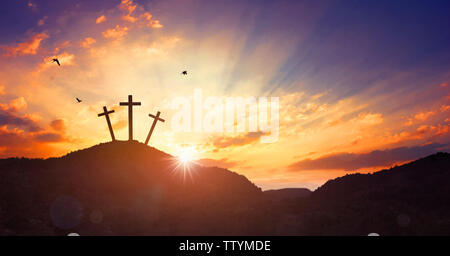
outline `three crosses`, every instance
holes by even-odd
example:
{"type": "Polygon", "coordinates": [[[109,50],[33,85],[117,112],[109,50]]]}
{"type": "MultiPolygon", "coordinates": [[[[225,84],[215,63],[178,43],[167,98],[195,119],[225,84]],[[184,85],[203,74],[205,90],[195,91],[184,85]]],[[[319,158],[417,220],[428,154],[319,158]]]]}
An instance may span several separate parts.
{"type": "MultiPolygon", "coordinates": [[[[128,106],[128,110],[129,132],[129,141],[133,141],[133,120],[132,122],[133,114],[133,106],[140,106],[142,102],[133,102],[132,97],[132,95],[128,95],[128,101],[126,102],[120,102],[120,106],[128,106]]],[[[98,117],[105,116],[108,126],[111,135],[112,141],[115,141],[115,138],[109,115],[110,114],[114,113],[116,111],[112,110],[108,111],[105,105],[103,108],[103,113],[98,114],[98,117]]],[[[165,122],[165,120],[161,118],[160,117],[160,112],[158,111],[156,115],[149,114],[150,117],[154,118],[153,123],[149,132],[146,139],[145,144],[149,144],[148,143],[156,125],[157,121],[165,122]]]]}

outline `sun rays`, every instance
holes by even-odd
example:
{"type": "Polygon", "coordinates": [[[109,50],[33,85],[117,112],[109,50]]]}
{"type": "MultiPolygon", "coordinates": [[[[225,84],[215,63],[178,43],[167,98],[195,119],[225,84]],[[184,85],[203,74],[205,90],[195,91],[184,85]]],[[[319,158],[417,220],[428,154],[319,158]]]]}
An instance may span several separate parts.
{"type": "Polygon", "coordinates": [[[195,147],[181,147],[175,156],[169,159],[170,161],[171,169],[174,175],[182,175],[183,179],[183,182],[186,182],[186,176],[189,175],[190,180],[194,180],[193,174],[194,170],[193,166],[198,164],[194,161],[196,160],[198,156],[198,152],[196,151],[195,147]]]}

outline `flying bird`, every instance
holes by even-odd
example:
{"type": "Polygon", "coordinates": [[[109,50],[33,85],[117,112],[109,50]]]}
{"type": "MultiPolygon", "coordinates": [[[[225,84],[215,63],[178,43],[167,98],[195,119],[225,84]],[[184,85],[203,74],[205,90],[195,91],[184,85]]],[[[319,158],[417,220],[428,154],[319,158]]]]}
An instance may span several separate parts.
{"type": "Polygon", "coordinates": [[[81,103],[83,101],[81,100],[78,98],[77,99],[76,97],[77,103],[81,103]]]}
{"type": "Polygon", "coordinates": [[[187,71],[186,70],[182,71],[181,75],[182,74],[183,75],[187,75],[187,71]]]}
{"type": "Polygon", "coordinates": [[[57,66],[61,66],[59,60],[56,58],[55,57],[52,61],[53,64],[55,62],[59,65],[57,66]]]}

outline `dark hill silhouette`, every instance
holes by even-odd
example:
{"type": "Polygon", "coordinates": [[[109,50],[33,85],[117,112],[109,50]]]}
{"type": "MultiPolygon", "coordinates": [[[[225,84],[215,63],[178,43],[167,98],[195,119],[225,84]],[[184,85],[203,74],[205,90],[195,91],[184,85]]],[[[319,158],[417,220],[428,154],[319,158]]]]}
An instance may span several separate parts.
{"type": "Polygon", "coordinates": [[[279,208],[279,218],[282,223],[286,221],[286,212],[289,213],[287,220],[290,224],[284,231],[291,234],[330,235],[366,235],[370,233],[378,233],[382,235],[450,235],[450,153],[438,153],[407,164],[371,174],[352,174],[329,181],[312,193],[309,199],[287,204],[279,208]]]}
{"type": "Polygon", "coordinates": [[[409,194],[413,194],[416,196],[422,196],[416,192],[423,190],[433,191],[440,189],[450,188],[448,181],[448,177],[450,174],[450,154],[441,152],[430,156],[399,166],[379,171],[372,174],[350,174],[327,182],[316,190],[313,195],[316,199],[339,200],[351,199],[351,197],[363,194],[370,194],[391,192],[401,196],[409,194]]]}
{"type": "Polygon", "coordinates": [[[174,157],[156,149],[134,141],[117,141],[74,152],[60,158],[40,159],[13,158],[0,160],[0,235],[64,235],[74,232],[84,235],[366,235],[374,232],[384,235],[450,234],[450,154],[440,153],[397,167],[371,174],[353,174],[329,181],[308,196],[308,191],[301,189],[292,189],[263,192],[243,176],[224,169],[192,164],[185,176],[182,167],[174,169],[178,162],[174,157]]]}
{"type": "Polygon", "coordinates": [[[44,160],[36,159],[12,159],[0,160],[0,203],[1,215],[0,232],[11,234],[65,234],[71,231],[83,234],[119,234],[123,235],[156,234],[213,234],[219,232],[225,234],[249,234],[261,231],[253,222],[243,222],[241,216],[253,214],[262,194],[261,190],[250,182],[243,176],[224,169],[204,167],[194,164],[190,166],[191,171],[184,175],[183,167],[175,168],[178,163],[177,159],[165,153],[137,142],[123,142],[117,141],[99,145],[71,153],[63,157],[44,160]]]}

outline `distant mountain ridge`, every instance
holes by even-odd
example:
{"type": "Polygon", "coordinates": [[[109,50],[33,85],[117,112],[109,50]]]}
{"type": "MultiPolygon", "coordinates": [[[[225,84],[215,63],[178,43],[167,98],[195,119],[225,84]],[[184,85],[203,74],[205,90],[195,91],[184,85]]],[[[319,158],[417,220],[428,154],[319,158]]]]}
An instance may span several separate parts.
{"type": "Polygon", "coordinates": [[[272,190],[268,190],[263,192],[266,196],[273,200],[295,200],[301,198],[306,198],[310,196],[312,192],[309,189],[305,188],[283,188],[285,189],[272,190]]]}
{"type": "Polygon", "coordinates": [[[450,153],[440,152],[424,158],[399,166],[369,174],[350,174],[327,182],[311,194],[311,202],[308,206],[309,211],[322,213],[319,218],[318,214],[314,220],[328,224],[325,226],[315,226],[306,232],[321,234],[336,234],[343,235],[377,233],[384,235],[450,235],[450,153]]]}
{"type": "Polygon", "coordinates": [[[426,186],[428,182],[437,183],[434,185],[450,185],[450,184],[441,184],[439,181],[440,178],[445,178],[441,181],[448,181],[445,176],[449,175],[450,167],[450,161],[449,163],[450,153],[439,152],[429,156],[406,164],[375,172],[371,174],[350,174],[328,181],[323,185],[314,191],[312,197],[324,199],[324,198],[335,199],[340,197],[344,197],[348,198],[351,194],[356,194],[364,192],[368,194],[370,190],[381,190],[386,191],[391,189],[396,190],[403,188],[413,189],[412,185],[417,186],[420,184],[413,184],[419,182],[426,186]]]}

